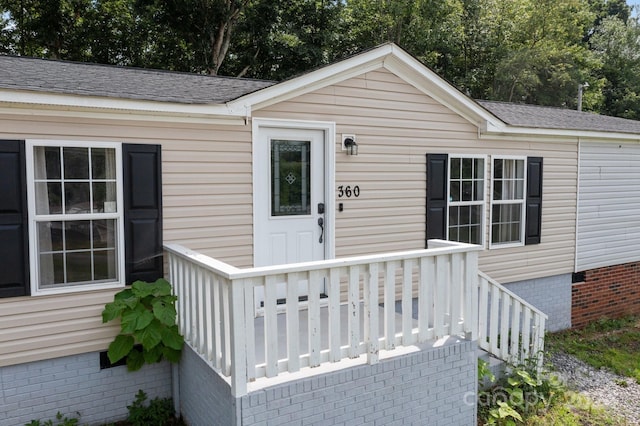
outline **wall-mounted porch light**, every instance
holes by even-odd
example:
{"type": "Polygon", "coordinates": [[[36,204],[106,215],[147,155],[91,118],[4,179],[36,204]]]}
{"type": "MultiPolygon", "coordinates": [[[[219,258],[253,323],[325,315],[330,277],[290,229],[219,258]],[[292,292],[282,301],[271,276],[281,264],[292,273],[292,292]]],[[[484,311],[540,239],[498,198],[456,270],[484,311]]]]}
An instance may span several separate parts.
{"type": "Polygon", "coordinates": [[[349,155],[358,155],[358,146],[356,142],[356,136],[354,135],[343,135],[342,138],[343,146],[343,150],[345,150],[348,156],[349,155]]]}

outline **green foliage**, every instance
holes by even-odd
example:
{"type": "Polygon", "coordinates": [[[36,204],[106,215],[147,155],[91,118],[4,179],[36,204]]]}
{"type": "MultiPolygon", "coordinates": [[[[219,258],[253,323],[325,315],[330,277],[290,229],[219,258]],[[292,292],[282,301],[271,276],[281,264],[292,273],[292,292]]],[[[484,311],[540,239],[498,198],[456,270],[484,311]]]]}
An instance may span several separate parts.
{"type": "Polygon", "coordinates": [[[560,402],[547,410],[531,416],[526,419],[526,425],[533,426],[546,426],[551,425],[574,426],[594,425],[625,426],[629,424],[624,418],[619,418],[613,413],[609,412],[602,407],[594,406],[590,400],[582,395],[568,391],[561,400],[560,402]]]}
{"type": "Polygon", "coordinates": [[[130,371],[138,370],[146,363],[154,363],[164,359],[178,363],[184,341],[178,330],[176,323],[175,297],[171,293],[171,286],[165,279],[159,279],[153,283],[138,281],[134,282],[131,287],[121,291],[114,296],[114,301],[106,305],[102,313],[102,319],[104,323],[120,318],[121,332],[108,347],[108,358],[113,364],[127,356],[127,366],[130,371]],[[142,352],[136,345],[141,344],[142,352]]]}
{"type": "Polygon", "coordinates": [[[536,415],[540,412],[548,410],[563,400],[566,390],[557,377],[546,372],[539,372],[536,365],[536,360],[532,359],[524,365],[508,367],[506,374],[496,382],[486,365],[479,362],[479,384],[481,389],[489,381],[491,386],[480,391],[478,398],[478,416],[483,424],[509,426],[523,423],[528,418],[536,415]]]}
{"type": "Polygon", "coordinates": [[[33,420],[24,426],[75,426],[79,424],[78,418],[71,418],[64,416],[59,412],[57,412],[55,420],[49,420],[42,422],[39,420],[33,420]]]}
{"type": "Polygon", "coordinates": [[[614,319],[603,318],[590,324],[582,329],[572,329],[548,335],[547,342],[550,350],[559,350],[575,356],[595,368],[605,367],[620,375],[633,378],[640,384],[640,318],[632,316],[614,319]]]}
{"type": "Polygon", "coordinates": [[[132,426],[165,426],[182,424],[175,417],[175,412],[172,399],[168,398],[163,399],[155,398],[146,405],[147,395],[141,390],[139,390],[133,403],[127,406],[129,413],[127,420],[132,426]]]}

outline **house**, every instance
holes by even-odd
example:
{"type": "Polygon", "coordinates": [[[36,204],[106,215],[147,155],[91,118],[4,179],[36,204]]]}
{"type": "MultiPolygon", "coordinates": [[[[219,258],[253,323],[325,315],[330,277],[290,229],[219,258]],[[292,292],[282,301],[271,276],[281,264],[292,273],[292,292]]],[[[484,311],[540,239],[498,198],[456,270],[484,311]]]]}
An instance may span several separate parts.
{"type": "Polygon", "coordinates": [[[557,109],[474,101],[461,93],[394,44],[387,44],[282,83],[0,56],[0,286],[0,425],[7,426],[50,417],[57,411],[79,413],[81,422],[90,424],[119,419],[139,388],[151,396],[172,396],[189,424],[344,423],[359,420],[367,423],[474,424],[477,346],[508,360],[537,355],[545,328],[557,330],[618,309],[616,296],[637,312],[640,296],[634,286],[638,260],[633,211],[640,197],[631,181],[640,148],[640,123],[557,109]],[[177,295],[181,330],[187,341],[179,367],[156,363],[134,374],[99,360],[118,330],[117,325],[101,323],[100,312],[119,289],[137,279],[150,280],[168,275],[177,295]]]}

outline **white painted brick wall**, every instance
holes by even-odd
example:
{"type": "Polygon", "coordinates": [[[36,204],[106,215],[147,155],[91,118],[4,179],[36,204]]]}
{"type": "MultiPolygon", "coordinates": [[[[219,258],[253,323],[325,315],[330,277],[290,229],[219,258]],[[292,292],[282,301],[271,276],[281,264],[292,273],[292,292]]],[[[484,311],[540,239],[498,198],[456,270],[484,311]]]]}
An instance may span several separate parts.
{"type": "Polygon", "coordinates": [[[289,382],[259,390],[237,399],[231,396],[229,385],[189,348],[185,347],[180,368],[180,401],[183,416],[191,426],[229,425],[272,425],[285,426],[318,425],[328,426],[335,425],[409,425],[460,426],[476,424],[475,396],[477,380],[477,364],[476,343],[465,341],[446,346],[429,349],[385,360],[375,365],[363,365],[289,382]],[[240,414],[236,420],[236,405],[240,414]]]}
{"type": "Polygon", "coordinates": [[[547,330],[552,331],[557,331],[569,328],[571,327],[571,306],[572,289],[571,274],[564,274],[550,277],[528,280],[505,284],[506,287],[548,315],[547,330]]]}
{"type": "Polygon", "coordinates": [[[81,425],[94,425],[124,419],[129,414],[126,406],[132,404],[139,389],[145,390],[149,399],[171,397],[171,369],[167,362],[144,366],[139,372],[128,372],[125,366],[116,367],[100,370],[99,352],[79,355],[59,358],[4,367],[0,367],[0,426],[19,426],[34,420],[44,421],[54,418],[57,412],[61,412],[64,416],[79,418],[81,425]]]}
{"type": "MultiPolygon", "coordinates": [[[[224,380],[198,355],[187,345],[185,344],[179,368],[179,396],[181,412],[185,421],[192,426],[233,425],[235,418],[235,406],[236,400],[232,397],[229,384],[224,380]]],[[[256,395],[255,406],[266,402],[265,395],[256,395]]],[[[260,418],[256,417],[256,423],[261,424],[260,418]]]]}
{"type": "Polygon", "coordinates": [[[463,342],[454,345],[431,349],[383,361],[373,366],[363,365],[254,392],[242,398],[242,426],[263,424],[294,425],[437,425],[476,425],[475,403],[465,405],[465,393],[474,393],[476,389],[477,361],[474,342],[463,342]]]}

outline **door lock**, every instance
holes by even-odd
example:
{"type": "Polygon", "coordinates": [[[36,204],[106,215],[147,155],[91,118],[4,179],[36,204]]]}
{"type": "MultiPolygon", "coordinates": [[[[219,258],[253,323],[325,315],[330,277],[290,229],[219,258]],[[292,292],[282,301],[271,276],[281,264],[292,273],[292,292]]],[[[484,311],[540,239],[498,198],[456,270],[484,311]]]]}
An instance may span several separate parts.
{"type": "Polygon", "coordinates": [[[325,204],[323,203],[318,203],[317,210],[318,208],[318,214],[324,214],[325,212],[325,204]]]}

